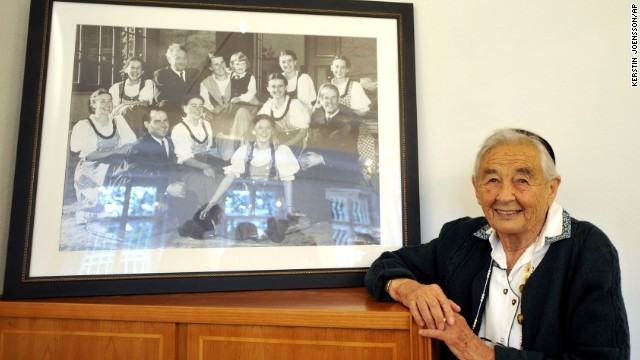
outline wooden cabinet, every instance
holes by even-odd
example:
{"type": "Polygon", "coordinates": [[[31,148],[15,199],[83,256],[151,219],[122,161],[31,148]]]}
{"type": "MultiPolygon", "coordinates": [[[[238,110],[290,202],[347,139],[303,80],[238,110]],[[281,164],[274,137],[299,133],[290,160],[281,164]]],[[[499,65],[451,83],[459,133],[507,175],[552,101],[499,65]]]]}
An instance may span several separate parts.
{"type": "Polygon", "coordinates": [[[59,360],[118,360],[122,359],[187,360],[214,359],[218,360],[259,359],[333,359],[363,360],[390,359],[436,359],[431,341],[420,337],[408,311],[401,304],[376,302],[363,288],[269,291],[98,297],[11,301],[0,301],[0,360],[40,359],[59,360]]]}

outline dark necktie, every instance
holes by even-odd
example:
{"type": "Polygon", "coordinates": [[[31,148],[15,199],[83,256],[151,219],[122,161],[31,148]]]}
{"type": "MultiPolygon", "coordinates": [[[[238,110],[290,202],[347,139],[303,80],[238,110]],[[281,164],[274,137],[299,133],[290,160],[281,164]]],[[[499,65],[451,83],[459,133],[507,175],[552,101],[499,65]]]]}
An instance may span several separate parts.
{"type": "Polygon", "coordinates": [[[166,155],[168,159],[169,157],[169,146],[167,141],[166,138],[163,138],[162,140],[162,144],[165,149],[166,155]]]}
{"type": "Polygon", "coordinates": [[[181,71],[180,74],[180,76],[184,82],[186,82],[185,75],[184,71],[181,71]]]}

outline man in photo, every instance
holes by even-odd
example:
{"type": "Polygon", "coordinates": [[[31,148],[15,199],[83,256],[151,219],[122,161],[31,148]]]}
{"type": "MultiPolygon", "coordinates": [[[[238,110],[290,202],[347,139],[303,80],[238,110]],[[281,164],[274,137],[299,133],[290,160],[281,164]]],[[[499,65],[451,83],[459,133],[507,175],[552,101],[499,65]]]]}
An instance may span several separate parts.
{"type": "Polygon", "coordinates": [[[186,96],[198,94],[200,90],[199,83],[199,76],[200,72],[197,68],[188,68],[188,58],[186,49],[181,44],[173,43],[167,49],[166,56],[169,66],[154,72],[154,80],[156,88],[156,102],[159,107],[166,110],[171,126],[181,121],[183,114],[181,107],[181,103],[186,96]]]}
{"type": "Polygon", "coordinates": [[[158,186],[158,193],[166,193],[167,216],[171,219],[177,219],[179,224],[190,218],[198,207],[196,194],[186,188],[182,178],[182,171],[180,166],[177,162],[174,143],[168,135],[170,125],[167,114],[164,109],[152,107],[145,117],[143,123],[148,131],[133,144],[127,157],[131,179],[136,185],[145,186],[158,186]]]}

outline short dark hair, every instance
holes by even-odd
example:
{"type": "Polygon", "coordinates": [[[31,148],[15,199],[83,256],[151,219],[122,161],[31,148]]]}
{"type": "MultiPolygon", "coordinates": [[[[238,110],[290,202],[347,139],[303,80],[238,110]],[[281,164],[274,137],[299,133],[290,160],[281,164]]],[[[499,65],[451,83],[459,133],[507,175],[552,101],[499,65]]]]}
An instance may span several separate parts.
{"type": "Polygon", "coordinates": [[[285,49],[280,52],[278,57],[285,56],[290,56],[295,60],[297,61],[297,57],[294,51],[293,51],[289,49],[285,49]]]}
{"type": "Polygon", "coordinates": [[[330,64],[333,65],[333,62],[337,60],[341,60],[345,62],[347,68],[351,68],[351,62],[348,57],[347,57],[343,55],[336,55],[332,60],[330,64]]]}
{"type": "Polygon", "coordinates": [[[276,124],[276,120],[271,116],[267,114],[259,114],[253,119],[252,123],[253,121],[254,126],[261,120],[268,120],[275,129],[276,124]]]}
{"type": "Polygon", "coordinates": [[[267,82],[268,84],[268,81],[279,79],[279,80],[283,80],[286,87],[288,85],[288,81],[286,77],[283,74],[279,73],[272,73],[270,74],[269,74],[267,82]]]}
{"type": "Polygon", "coordinates": [[[189,94],[184,97],[182,102],[181,105],[184,106],[188,105],[189,101],[196,98],[201,100],[204,104],[204,99],[201,95],[197,94],[189,94]]]}

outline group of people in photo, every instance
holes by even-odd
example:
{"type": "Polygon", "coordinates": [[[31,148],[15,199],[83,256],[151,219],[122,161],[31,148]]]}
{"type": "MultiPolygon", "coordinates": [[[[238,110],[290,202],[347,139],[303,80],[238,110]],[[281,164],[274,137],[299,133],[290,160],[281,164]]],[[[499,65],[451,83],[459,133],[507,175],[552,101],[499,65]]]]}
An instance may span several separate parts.
{"type": "MultiPolygon", "coordinates": [[[[265,80],[265,89],[258,89],[256,78],[250,71],[251,60],[242,51],[231,55],[228,65],[223,56],[213,51],[208,54],[210,75],[203,77],[201,70],[189,67],[188,51],[180,44],[170,44],[165,55],[169,66],[154,71],[152,80],[145,78],[145,63],[139,58],[129,58],[123,66],[123,81],[115,83],[108,89],[98,89],[89,95],[89,115],[75,124],[71,132],[70,149],[80,157],[74,177],[77,201],[76,224],[86,224],[103,218],[105,210],[100,200],[104,193],[133,181],[143,184],[163,184],[158,191],[164,194],[162,208],[176,223],[181,236],[203,239],[203,232],[215,228],[234,201],[228,194],[235,186],[256,187],[252,212],[263,206],[274,219],[266,225],[269,239],[282,242],[283,235],[304,220],[310,224],[335,219],[343,210],[328,198],[327,189],[332,187],[362,190],[374,195],[378,194],[376,139],[363,119],[370,111],[371,102],[359,81],[349,78],[350,60],[342,55],[335,56],[329,64],[333,77],[323,84],[315,84],[310,76],[299,71],[295,52],[286,49],[279,52],[278,62],[281,71],[271,72],[265,80]]],[[[244,239],[235,229],[243,227],[236,222],[219,234],[244,239]]],[[[373,214],[370,225],[379,227],[379,214],[373,214]]],[[[246,236],[255,236],[255,230],[246,236]]]]}

